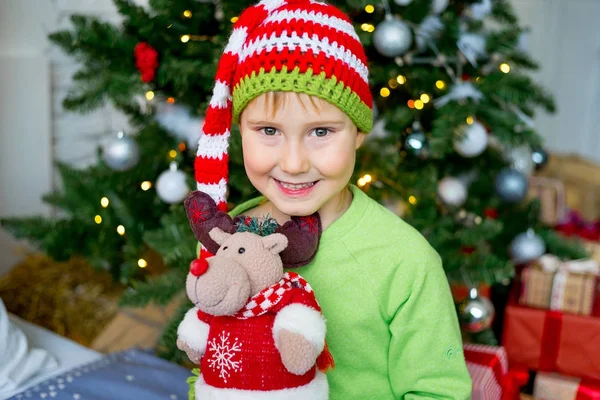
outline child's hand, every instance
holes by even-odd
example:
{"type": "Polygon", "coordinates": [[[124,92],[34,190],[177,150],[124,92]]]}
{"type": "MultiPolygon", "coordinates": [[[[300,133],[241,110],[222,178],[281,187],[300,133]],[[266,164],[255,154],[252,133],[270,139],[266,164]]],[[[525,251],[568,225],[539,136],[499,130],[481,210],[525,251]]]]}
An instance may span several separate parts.
{"type": "Polygon", "coordinates": [[[282,361],[287,370],[296,375],[303,375],[314,366],[318,355],[317,350],[303,335],[283,329],[279,332],[278,342],[279,352],[280,352],[282,361]]]}
{"type": "Polygon", "coordinates": [[[186,354],[191,361],[195,364],[200,364],[200,358],[202,357],[202,353],[200,351],[192,349],[191,347],[182,340],[178,338],[176,343],[178,348],[186,353],[186,354]]]}

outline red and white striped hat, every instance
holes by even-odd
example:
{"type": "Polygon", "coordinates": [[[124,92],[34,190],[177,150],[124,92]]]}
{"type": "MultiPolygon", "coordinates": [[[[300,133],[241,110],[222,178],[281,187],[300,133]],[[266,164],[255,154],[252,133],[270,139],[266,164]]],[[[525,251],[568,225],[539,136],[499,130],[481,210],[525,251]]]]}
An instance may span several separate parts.
{"type": "Polygon", "coordinates": [[[228,145],[232,121],[238,121],[242,110],[251,100],[264,93],[276,91],[305,93],[321,98],[335,105],[348,115],[361,132],[368,133],[372,127],[372,96],[369,88],[367,62],[364,49],[348,16],[335,7],[316,0],[262,0],[257,4],[246,9],[235,24],[227,45],[218,65],[213,93],[206,115],[195,163],[195,175],[198,189],[210,195],[222,211],[227,211],[226,197],[228,177],[228,145]]]}

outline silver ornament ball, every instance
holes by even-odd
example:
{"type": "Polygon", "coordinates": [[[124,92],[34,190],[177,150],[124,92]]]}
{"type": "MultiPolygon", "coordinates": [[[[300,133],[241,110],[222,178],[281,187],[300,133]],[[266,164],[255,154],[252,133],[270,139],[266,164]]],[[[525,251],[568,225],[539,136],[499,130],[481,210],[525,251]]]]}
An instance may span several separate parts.
{"type": "Polygon", "coordinates": [[[181,171],[177,170],[177,163],[171,162],[169,170],[165,171],[159,175],[156,185],[157,193],[160,199],[166,203],[173,204],[183,201],[190,190],[186,181],[186,175],[181,171]]]}
{"type": "Polygon", "coordinates": [[[410,48],[412,41],[412,32],[408,25],[402,21],[396,18],[387,18],[376,27],[373,37],[373,44],[379,53],[387,57],[396,57],[402,55],[410,48]]]}
{"type": "Polygon", "coordinates": [[[102,157],[104,162],[112,169],[118,171],[125,171],[133,167],[138,163],[140,156],[139,148],[137,143],[133,138],[126,136],[123,132],[119,132],[116,139],[104,146],[102,157]]]}
{"type": "Polygon", "coordinates": [[[534,165],[536,170],[538,170],[542,168],[548,163],[549,157],[548,153],[542,148],[541,147],[537,147],[532,149],[532,161],[534,165]]]}
{"type": "Polygon", "coordinates": [[[402,6],[406,6],[413,2],[411,1],[413,0],[394,0],[394,2],[398,5],[402,6]]]}
{"type": "Polygon", "coordinates": [[[519,234],[510,242],[509,251],[512,261],[516,264],[523,264],[537,259],[546,253],[546,245],[542,238],[534,233],[531,229],[527,231],[519,234]]]}
{"type": "Polygon", "coordinates": [[[476,121],[471,124],[466,126],[462,135],[459,136],[454,142],[454,148],[457,153],[464,157],[469,158],[475,157],[481,154],[486,149],[488,142],[488,135],[484,126],[476,121]]]}
{"type": "Polygon", "coordinates": [[[467,198],[467,189],[465,185],[461,180],[454,177],[445,177],[439,182],[437,190],[438,195],[444,204],[451,206],[457,207],[463,205],[467,198]]]}
{"type": "Polygon", "coordinates": [[[458,307],[458,316],[460,323],[462,329],[469,333],[478,333],[490,327],[493,321],[495,314],[495,310],[493,305],[490,300],[485,297],[480,296],[476,288],[470,288],[468,297],[461,302],[458,307]]]}
{"type": "Polygon", "coordinates": [[[495,191],[502,200],[511,203],[516,203],[525,199],[528,191],[528,179],[524,174],[512,168],[505,168],[496,176],[495,183],[495,191]]]}
{"type": "Polygon", "coordinates": [[[408,134],[405,140],[404,144],[404,148],[407,152],[409,154],[420,159],[427,159],[429,155],[429,144],[426,136],[424,132],[420,131],[413,131],[412,133],[408,134]]]}

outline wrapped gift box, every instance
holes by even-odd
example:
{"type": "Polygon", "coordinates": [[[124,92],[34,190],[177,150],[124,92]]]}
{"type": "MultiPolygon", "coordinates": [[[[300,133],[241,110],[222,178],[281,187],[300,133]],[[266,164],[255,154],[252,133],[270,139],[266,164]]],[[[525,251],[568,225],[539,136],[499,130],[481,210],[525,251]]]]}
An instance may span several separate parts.
{"type": "Polygon", "coordinates": [[[534,388],[534,398],[541,400],[596,400],[600,399],[600,384],[595,382],[583,381],[580,378],[570,377],[554,373],[538,373],[535,379],[534,388]]]}
{"type": "Polygon", "coordinates": [[[563,182],[565,189],[565,195],[567,208],[580,211],[587,220],[595,220],[600,218],[600,166],[579,156],[573,155],[566,155],[552,154],[547,165],[535,175],[551,178],[556,178],[563,182]]]}
{"type": "Polygon", "coordinates": [[[588,315],[592,313],[597,284],[598,263],[590,259],[583,260],[561,261],[552,255],[545,255],[524,269],[521,274],[522,284],[519,304],[554,310],[558,310],[577,314],[588,315]]]}
{"type": "Polygon", "coordinates": [[[544,310],[520,306],[511,301],[505,309],[504,328],[502,341],[507,353],[510,366],[522,366],[533,370],[545,372],[558,372],[566,375],[577,376],[593,380],[600,380],[600,346],[598,342],[600,335],[600,317],[588,317],[548,310],[544,310]]]}
{"type": "Polygon", "coordinates": [[[525,384],[528,379],[528,374],[526,370],[520,369],[509,370],[506,353],[503,347],[472,344],[465,344],[463,348],[468,370],[473,383],[471,400],[519,400],[519,387],[525,384]]]}
{"type": "Polygon", "coordinates": [[[541,204],[540,215],[541,221],[550,226],[554,226],[565,218],[566,212],[566,206],[565,189],[563,183],[559,179],[553,178],[534,176],[529,177],[529,189],[528,198],[538,198],[541,204]]]}

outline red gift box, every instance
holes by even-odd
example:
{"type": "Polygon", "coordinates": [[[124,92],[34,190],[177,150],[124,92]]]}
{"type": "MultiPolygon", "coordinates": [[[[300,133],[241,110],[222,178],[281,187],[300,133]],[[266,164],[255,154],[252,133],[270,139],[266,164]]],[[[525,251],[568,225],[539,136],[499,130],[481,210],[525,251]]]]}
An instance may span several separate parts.
{"type": "Polygon", "coordinates": [[[519,400],[519,388],[527,382],[528,378],[528,371],[521,369],[514,369],[508,370],[508,363],[506,353],[503,347],[469,344],[465,344],[463,348],[468,370],[472,380],[472,400],[519,400]]]}
{"type": "Polygon", "coordinates": [[[598,383],[582,380],[579,378],[569,377],[554,373],[538,373],[535,380],[534,389],[534,398],[541,400],[600,400],[600,386],[598,383]]]}
{"type": "Polygon", "coordinates": [[[505,308],[503,343],[511,366],[522,366],[531,369],[544,372],[558,372],[566,375],[577,376],[592,380],[600,380],[600,318],[594,317],[587,317],[552,311],[529,308],[516,305],[512,302],[505,308]]]}

